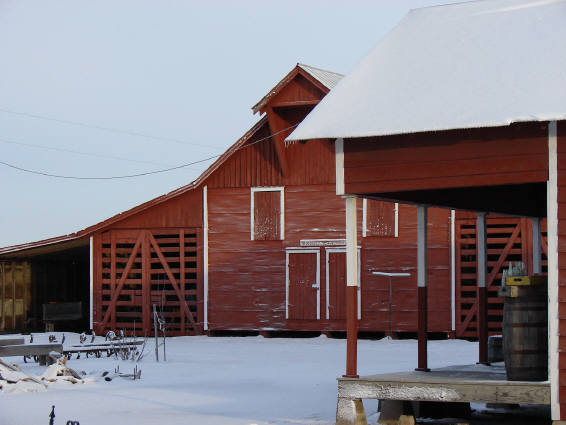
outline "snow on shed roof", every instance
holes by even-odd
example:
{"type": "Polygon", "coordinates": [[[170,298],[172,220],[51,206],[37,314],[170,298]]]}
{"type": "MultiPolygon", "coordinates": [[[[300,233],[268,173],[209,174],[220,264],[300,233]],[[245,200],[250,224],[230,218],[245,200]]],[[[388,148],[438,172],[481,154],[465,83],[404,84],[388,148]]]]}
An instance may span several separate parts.
{"type": "Polygon", "coordinates": [[[412,10],[315,108],[286,140],[364,137],[452,129],[499,126],[521,121],[541,121],[566,119],[566,4],[566,0],[485,0],[412,10]]]}

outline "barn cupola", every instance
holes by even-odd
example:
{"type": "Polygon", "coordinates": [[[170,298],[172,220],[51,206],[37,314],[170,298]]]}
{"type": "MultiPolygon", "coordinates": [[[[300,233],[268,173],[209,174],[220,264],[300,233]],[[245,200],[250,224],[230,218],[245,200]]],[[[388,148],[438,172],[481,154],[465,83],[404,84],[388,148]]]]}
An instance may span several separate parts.
{"type": "Polygon", "coordinates": [[[289,170],[285,150],[284,140],[292,131],[339,81],[344,75],[298,63],[295,67],[252,108],[254,113],[266,114],[270,130],[282,173],[287,177],[289,170]]]}

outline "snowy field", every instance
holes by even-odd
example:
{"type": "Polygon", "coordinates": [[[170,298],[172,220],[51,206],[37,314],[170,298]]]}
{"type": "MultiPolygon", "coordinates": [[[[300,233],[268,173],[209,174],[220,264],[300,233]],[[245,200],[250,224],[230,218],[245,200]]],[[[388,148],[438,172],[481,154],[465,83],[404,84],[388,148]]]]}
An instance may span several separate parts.
{"type": "MultiPolygon", "coordinates": [[[[152,346],[146,348],[146,355],[138,365],[142,370],[141,380],[134,380],[116,377],[108,383],[100,377],[104,371],[113,372],[118,365],[121,372],[132,372],[136,363],[106,357],[71,359],[67,365],[97,380],[85,384],[55,383],[43,392],[0,393],[0,425],[47,425],[52,404],[56,406],[55,425],[66,424],[68,420],[79,421],[81,425],[101,424],[110,425],[176,425],[180,424],[203,425],[326,425],[335,423],[336,377],[344,373],[345,341],[323,337],[301,339],[250,337],[172,337],[167,340],[167,362],[156,363],[152,346]]],[[[411,370],[416,366],[416,340],[359,340],[359,371],[360,375],[411,370]]],[[[429,367],[475,363],[477,355],[477,344],[459,340],[429,341],[429,367]]],[[[27,373],[41,375],[45,369],[35,363],[27,364],[20,358],[13,357],[4,359],[17,364],[27,373]]],[[[370,424],[377,420],[376,401],[363,400],[370,424]]],[[[65,344],[78,344],[78,334],[67,334],[65,344]]],[[[46,335],[35,335],[35,342],[46,342],[46,335]]]]}

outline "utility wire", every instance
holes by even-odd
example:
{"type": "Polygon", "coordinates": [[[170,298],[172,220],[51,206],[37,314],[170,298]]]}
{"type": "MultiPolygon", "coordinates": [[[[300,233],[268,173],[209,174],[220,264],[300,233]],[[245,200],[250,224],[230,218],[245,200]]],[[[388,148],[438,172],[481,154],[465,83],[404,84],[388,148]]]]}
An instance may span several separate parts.
{"type": "Polygon", "coordinates": [[[208,145],[185,141],[173,138],[157,136],[147,134],[135,131],[126,130],[110,127],[96,125],[78,121],[67,120],[44,116],[42,115],[16,111],[3,108],[0,108],[0,112],[15,115],[42,120],[56,122],[56,123],[70,125],[99,130],[116,133],[156,140],[173,142],[179,144],[197,146],[211,149],[212,146],[208,145]]]}
{"type": "Polygon", "coordinates": [[[137,163],[141,163],[155,165],[163,166],[169,164],[165,164],[151,161],[139,160],[128,158],[116,156],[101,154],[79,151],[69,149],[50,146],[34,144],[19,142],[12,140],[0,138],[0,142],[3,143],[12,144],[22,146],[42,149],[75,154],[80,155],[109,159],[125,161],[137,163]]]}
{"type": "MultiPolygon", "coordinates": [[[[10,168],[29,173],[49,177],[65,179],[82,180],[107,180],[131,178],[157,174],[184,168],[193,165],[198,164],[221,157],[224,154],[218,154],[200,160],[164,169],[134,174],[127,175],[100,177],[90,177],[72,176],[53,174],[40,171],[23,168],[0,160],[0,164],[4,165],[10,168]]],[[[269,136],[260,139],[241,147],[234,151],[234,153],[238,151],[249,147],[269,139],[274,136],[289,130],[297,126],[298,123],[274,133],[269,136]]]]}

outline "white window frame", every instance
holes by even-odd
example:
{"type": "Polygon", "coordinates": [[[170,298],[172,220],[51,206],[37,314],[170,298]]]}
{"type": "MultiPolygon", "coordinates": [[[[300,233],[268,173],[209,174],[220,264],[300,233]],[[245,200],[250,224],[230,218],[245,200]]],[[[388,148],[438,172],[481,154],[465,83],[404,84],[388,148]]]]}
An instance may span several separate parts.
{"type": "MultiPolygon", "coordinates": [[[[326,276],[326,316],[326,320],[330,320],[329,315],[329,274],[329,261],[330,253],[346,253],[346,248],[326,248],[326,268],[325,272],[326,276]]],[[[358,253],[357,258],[358,275],[357,288],[357,299],[358,305],[357,312],[358,320],[361,320],[361,255],[361,249],[359,246],[357,249],[358,253]]]]}
{"type": "Polygon", "coordinates": [[[289,318],[289,254],[316,254],[316,260],[317,264],[316,269],[316,280],[317,290],[316,301],[317,315],[316,320],[320,320],[320,252],[320,248],[312,249],[313,248],[306,249],[298,247],[294,247],[292,248],[286,248],[286,264],[285,269],[286,273],[285,286],[285,295],[286,299],[285,304],[285,317],[287,321],[289,318]]]}
{"type": "Polygon", "coordinates": [[[284,186],[273,186],[271,187],[251,187],[250,190],[250,240],[254,240],[254,196],[255,192],[280,192],[280,241],[285,239],[285,226],[284,193],[284,186]]]}
{"type": "MultiPolygon", "coordinates": [[[[362,237],[367,237],[367,198],[363,198],[362,219],[362,237]]],[[[392,237],[399,238],[399,203],[396,202],[394,206],[394,236],[392,237]]]]}

